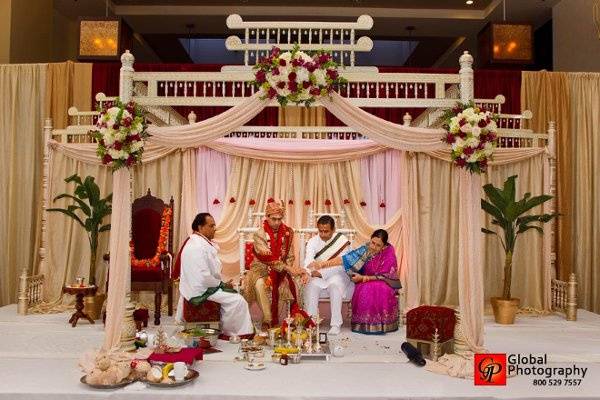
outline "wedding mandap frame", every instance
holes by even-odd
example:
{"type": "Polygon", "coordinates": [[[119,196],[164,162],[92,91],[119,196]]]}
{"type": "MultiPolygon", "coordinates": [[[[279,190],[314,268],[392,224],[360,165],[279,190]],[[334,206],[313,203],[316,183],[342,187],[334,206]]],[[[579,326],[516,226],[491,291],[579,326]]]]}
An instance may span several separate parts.
{"type": "MultiPolygon", "coordinates": [[[[373,41],[365,36],[357,37],[357,31],[372,29],[373,19],[364,14],[354,22],[247,22],[238,15],[230,15],[227,19],[228,28],[243,31],[243,37],[231,36],[225,42],[229,50],[243,52],[244,65],[226,66],[219,72],[135,72],[133,55],[127,50],[121,58],[119,97],[125,104],[131,100],[146,109],[150,126],[144,161],[151,161],[178,149],[184,150],[204,145],[225,151],[237,146],[236,151],[261,152],[256,147],[243,147],[244,139],[255,139],[265,143],[281,140],[322,140],[334,149],[335,142],[355,143],[369,149],[394,148],[405,152],[424,152],[433,157],[450,161],[447,145],[441,141],[442,130],[437,127],[436,122],[444,109],[454,106],[457,101],[473,101],[481,107],[499,114],[499,145],[492,166],[539,155],[544,157],[544,182],[546,193],[554,194],[556,189],[554,123],[550,121],[547,133],[536,133],[524,127],[532,115],[528,110],[518,114],[502,114],[503,95],[488,99],[474,99],[473,59],[467,51],[459,59],[459,74],[407,73],[381,73],[374,67],[355,66],[355,54],[373,49],[373,41]],[[284,50],[290,50],[295,42],[304,50],[328,50],[343,68],[340,73],[347,80],[330,99],[321,99],[315,105],[322,105],[347,125],[342,127],[320,126],[249,126],[245,124],[266,106],[280,106],[274,101],[260,100],[255,88],[249,82],[253,79],[252,66],[275,45],[284,50]],[[359,107],[426,108],[414,122],[407,113],[401,126],[366,113],[359,107]],[[199,123],[193,111],[186,119],[173,110],[177,106],[227,106],[233,108],[199,123]],[[234,144],[220,138],[236,139],[234,144]]],[[[458,224],[464,224],[459,237],[459,309],[465,342],[470,350],[475,352],[483,349],[483,305],[481,245],[481,178],[456,167],[462,189],[458,224]]],[[[110,240],[110,280],[108,293],[105,349],[131,346],[135,333],[129,301],[130,282],[129,237],[132,174],[129,169],[123,168],[113,173],[113,210],[110,240]]],[[[99,113],[70,108],[69,115],[73,124],[64,129],[53,129],[51,119],[45,121],[44,132],[46,144],[44,153],[43,208],[39,271],[46,271],[48,238],[47,219],[52,153],[57,151],[83,162],[99,164],[93,143],[89,143],[88,133],[99,113]]],[[[568,283],[553,279],[555,253],[551,253],[552,235],[544,235],[544,303],[550,309],[566,312],[571,320],[576,314],[576,283],[573,275],[568,283]]],[[[411,237],[411,206],[405,198],[401,207],[404,220],[401,237],[405,260],[406,310],[419,305],[416,256],[409,255],[416,245],[411,237]]],[[[25,313],[29,305],[40,300],[43,276],[28,276],[25,270],[20,281],[19,312],[25,313]]],[[[182,198],[181,219],[191,220],[195,214],[191,200],[182,198]]],[[[249,231],[239,230],[241,247],[245,242],[249,231]]],[[[95,97],[100,103],[112,99],[100,93],[95,97]]],[[[544,213],[556,209],[554,201],[544,207],[544,213]]],[[[250,207],[247,220],[252,221],[254,210],[250,207]]],[[[316,162],[328,162],[324,156],[316,162]]],[[[402,186],[408,188],[407,179],[402,186]]]]}

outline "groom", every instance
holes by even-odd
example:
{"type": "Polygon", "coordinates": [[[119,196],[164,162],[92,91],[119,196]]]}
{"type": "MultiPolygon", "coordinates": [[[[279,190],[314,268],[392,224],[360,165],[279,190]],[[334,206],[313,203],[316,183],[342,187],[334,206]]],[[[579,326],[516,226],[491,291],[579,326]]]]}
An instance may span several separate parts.
{"type": "Polygon", "coordinates": [[[335,221],[330,215],[323,215],[317,220],[318,235],[313,236],[307,243],[304,267],[311,276],[304,292],[304,302],[306,310],[310,315],[316,315],[320,297],[329,297],[331,309],[331,326],[328,335],[336,335],[340,333],[340,328],[343,323],[341,310],[343,298],[351,299],[354,289],[354,285],[341,265],[316,271],[309,270],[309,265],[314,261],[327,261],[341,256],[351,250],[349,241],[343,234],[335,232],[335,221]]]}

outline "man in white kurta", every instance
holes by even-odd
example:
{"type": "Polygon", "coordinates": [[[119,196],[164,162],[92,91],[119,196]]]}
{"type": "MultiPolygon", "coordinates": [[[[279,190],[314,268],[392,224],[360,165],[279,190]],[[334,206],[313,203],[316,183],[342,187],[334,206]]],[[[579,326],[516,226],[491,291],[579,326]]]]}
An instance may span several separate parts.
{"type": "MultiPolygon", "coordinates": [[[[182,297],[191,302],[208,300],[221,304],[221,318],[222,330],[225,335],[246,335],[254,332],[247,302],[239,293],[233,293],[230,283],[223,283],[221,276],[222,263],[218,257],[218,246],[210,240],[214,238],[214,233],[216,229],[214,219],[208,213],[202,213],[197,216],[192,225],[194,232],[185,243],[181,253],[181,270],[179,290],[182,297]]],[[[180,320],[183,313],[183,299],[179,300],[177,316],[180,320]]]]}
{"type": "Polygon", "coordinates": [[[304,266],[312,276],[304,289],[304,307],[309,315],[316,315],[319,303],[319,298],[325,298],[329,297],[331,310],[331,327],[329,331],[329,335],[338,335],[343,322],[342,317],[342,304],[344,299],[351,299],[354,289],[354,285],[341,265],[317,271],[309,271],[308,266],[314,261],[324,261],[341,256],[351,250],[349,241],[343,234],[335,232],[335,222],[331,216],[323,216],[316,222],[319,234],[314,236],[307,242],[304,262],[304,266]]]}

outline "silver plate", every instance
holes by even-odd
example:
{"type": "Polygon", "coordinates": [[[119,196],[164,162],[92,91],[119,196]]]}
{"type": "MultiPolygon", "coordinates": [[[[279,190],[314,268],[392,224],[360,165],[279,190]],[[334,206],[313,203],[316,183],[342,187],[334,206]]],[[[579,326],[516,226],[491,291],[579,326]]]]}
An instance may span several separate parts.
{"type": "Polygon", "coordinates": [[[97,389],[101,389],[105,390],[116,389],[121,388],[130,384],[131,383],[135,382],[135,380],[133,379],[126,379],[122,381],[119,383],[110,385],[92,384],[87,383],[86,379],[85,375],[81,377],[80,382],[92,388],[97,389]]]}
{"type": "Polygon", "coordinates": [[[185,385],[191,382],[196,379],[199,375],[199,374],[196,370],[188,368],[188,373],[184,380],[182,381],[173,381],[173,383],[156,383],[148,381],[145,381],[147,384],[154,387],[165,388],[177,387],[185,385]]]}
{"type": "Polygon", "coordinates": [[[317,353],[313,352],[314,353],[308,353],[302,352],[301,355],[301,359],[304,360],[314,360],[329,361],[331,354],[329,346],[329,342],[321,345],[321,352],[317,353]]]}

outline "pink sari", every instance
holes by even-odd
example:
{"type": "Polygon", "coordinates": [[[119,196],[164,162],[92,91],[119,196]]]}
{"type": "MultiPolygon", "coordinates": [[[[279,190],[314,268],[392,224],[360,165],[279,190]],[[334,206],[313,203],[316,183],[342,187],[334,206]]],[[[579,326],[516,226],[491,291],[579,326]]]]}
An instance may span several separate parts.
{"type": "MultiPolygon", "coordinates": [[[[356,284],[352,300],[352,314],[351,327],[353,332],[368,334],[381,334],[398,330],[398,303],[393,289],[383,280],[373,280],[368,282],[356,284]]],[[[382,251],[368,260],[360,270],[361,275],[382,277],[394,280],[398,280],[397,263],[394,247],[388,244],[382,251]]]]}

